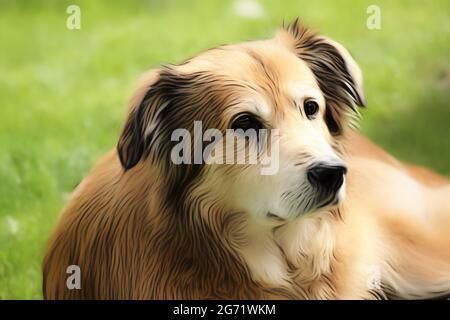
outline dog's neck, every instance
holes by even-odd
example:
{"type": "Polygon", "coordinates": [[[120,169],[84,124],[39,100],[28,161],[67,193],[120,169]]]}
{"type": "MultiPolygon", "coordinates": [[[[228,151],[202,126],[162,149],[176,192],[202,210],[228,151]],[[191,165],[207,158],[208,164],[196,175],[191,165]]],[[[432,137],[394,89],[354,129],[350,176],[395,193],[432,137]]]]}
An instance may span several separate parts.
{"type": "Polygon", "coordinates": [[[303,292],[307,287],[314,286],[319,289],[314,294],[318,296],[331,294],[332,288],[323,288],[315,284],[321,281],[321,277],[329,274],[333,264],[335,244],[335,231],[333,227],[337,219],[331,212],[322,212],[309,215],[299,218],[275,229],[267,226],[255,223],[249,223],[246,229],[246,236],[247,240],[243,246],[237,249],[249,268],[254,281],[273,287],[285,287],[298,291],[301,296],[311,295],[303,292]]]}

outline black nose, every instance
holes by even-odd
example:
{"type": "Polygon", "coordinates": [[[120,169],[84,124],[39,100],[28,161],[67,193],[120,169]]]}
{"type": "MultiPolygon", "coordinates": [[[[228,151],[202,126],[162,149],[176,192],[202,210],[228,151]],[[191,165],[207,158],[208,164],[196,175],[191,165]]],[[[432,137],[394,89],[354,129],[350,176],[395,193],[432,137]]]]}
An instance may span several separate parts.
{"type": "Polygon", "coordinates": [[[319,164],[310,168],[307,173],[307,177],[311,184],[319,186],[325,188],[329,190],[336,191],[342,186],[347,169],[345,166],[337,165],[319,164]]]}

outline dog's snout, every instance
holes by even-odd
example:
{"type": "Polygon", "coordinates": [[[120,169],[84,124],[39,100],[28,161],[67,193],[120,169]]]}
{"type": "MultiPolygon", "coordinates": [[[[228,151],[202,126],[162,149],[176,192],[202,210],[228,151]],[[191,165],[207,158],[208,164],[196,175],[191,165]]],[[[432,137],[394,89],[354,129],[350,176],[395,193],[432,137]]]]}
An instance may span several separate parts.
{"type": "Polygon", "coordinates": [[[312,184],[334,191],[336,191],[342,186],[347,169],[345,166],[341,165],[317,164],[309,169],[307,173],[308,179],[312,184]]]}

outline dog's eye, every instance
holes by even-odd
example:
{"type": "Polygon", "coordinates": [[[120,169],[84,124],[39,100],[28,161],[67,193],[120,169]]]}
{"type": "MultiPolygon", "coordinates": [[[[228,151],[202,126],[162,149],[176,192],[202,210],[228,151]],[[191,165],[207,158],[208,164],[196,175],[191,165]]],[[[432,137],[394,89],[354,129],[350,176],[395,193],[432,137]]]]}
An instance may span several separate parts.
{"type": "Polygon", "coordinates": [[[236,117],[236,118],[232,123],[230,128],[234,130],[241,129],[245,131],[249,129],[251,129],[258,130],[263,128],[263,125],[260,120],[257,119],[254,115],[246,113],[245,113],[236,117]]]}
{"type": "Polygon", "coordinates": [[[308,119],[312,119],[317,113],[319,109],[318,103],[312,100],[306,100],[304,103],[304,111],[308,119]]]}

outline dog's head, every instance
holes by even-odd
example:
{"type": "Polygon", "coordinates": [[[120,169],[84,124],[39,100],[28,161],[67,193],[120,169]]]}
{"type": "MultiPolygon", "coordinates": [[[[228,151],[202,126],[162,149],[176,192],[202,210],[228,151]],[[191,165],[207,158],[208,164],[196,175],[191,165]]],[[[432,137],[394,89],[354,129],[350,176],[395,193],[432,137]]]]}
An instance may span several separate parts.
{"type": "Polygon", "coordinates": [[[337,43],[313,33],[295,21],[271,39],[224,46],[204,52],[180,65],[174,65],[151,72],[134,98],[129,115],[118,144],[118,154],[125,170],[131,169],[140,161],[158,167],[166,181],[168,200],[173,202],[196,199],[200,202],[208,201],[235,211],[247,212],[255,217],[269,220],[290,219],[338,204],[345,192],[346,165],[340,157],[340,141],[356,111],[356,107],[364,105],[361,72],[347,51],[337,43]],[[228,161],[230,154],[240,154],[243,146],[249,151],[243,156],[244,162],[228,161]],[[232,139],[236,148],[229,150],[227,142],[232,139]],[[249,164],[252,151],[257,161],[249,164]],[[235,130],[231,139],[227,134],[229,129],[235,130]]]}

